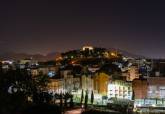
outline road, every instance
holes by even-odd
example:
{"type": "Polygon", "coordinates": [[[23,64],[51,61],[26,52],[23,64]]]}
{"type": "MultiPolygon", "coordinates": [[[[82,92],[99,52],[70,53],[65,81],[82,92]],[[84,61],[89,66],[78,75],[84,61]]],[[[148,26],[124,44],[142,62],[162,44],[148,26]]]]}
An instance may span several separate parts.
{"type": "Polygon", "coordinates": [[[79,109],[75,109],[71,110],[65,112],[65,114],[81,114],[82,110],[80,107],[79,109]]]}

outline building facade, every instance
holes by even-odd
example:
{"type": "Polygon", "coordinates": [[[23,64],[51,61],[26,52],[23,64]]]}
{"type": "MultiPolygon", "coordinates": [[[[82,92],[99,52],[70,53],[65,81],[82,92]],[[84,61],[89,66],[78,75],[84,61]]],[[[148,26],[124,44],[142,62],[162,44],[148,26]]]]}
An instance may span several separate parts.
{"type": "Polygon", "coordinates": [[[108,98],[116,98],[123,99],[127,99],[131,100],[132,98],[133,92],[132,87],[132,83],[130,82],[126,82],[122,80],[115,80],[111,82],[108,84],[108,93],[107,94],[108,98]]]}
{"type": "Polygon", "coordinates": [[[94,77],[94,90],[98,93],[102,95],[107,95],[108,89],[108,84],[110,80],[110,76],[102,72],[101,73],[97,73],[94,77]]]}
{"type": "Polygon", "coordinates": [[[146,78],[145,80],[138,79],[134,79],[136,80],[133,80],[132,85],[134,93],[134,99],[143,99],[147,97],[147,92],[148,86],[146,78]]]}

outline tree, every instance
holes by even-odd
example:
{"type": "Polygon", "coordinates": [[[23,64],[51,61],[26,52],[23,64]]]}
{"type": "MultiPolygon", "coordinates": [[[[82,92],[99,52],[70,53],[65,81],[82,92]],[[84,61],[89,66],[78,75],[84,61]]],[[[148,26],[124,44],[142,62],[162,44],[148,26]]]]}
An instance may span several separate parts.
{"type": "Polygon", "coordinates": [[[39,75],[38,75],[32,78],[34,79],[32,80],[34,89],[33,90],[33,96],[32,94],[33,98],[33,102],[36,104],[47,103],[49,103],[50,99],[51,99],[51,95],[50,95],[44,91],[46,91],[46,88],[49,81],[49,77],[46,75],[42,75],[44,74],[40,72],[39,75]]]}
{"type": "Polygon", "coordinates": [[[136,99],[135,98],[135,93],[133,89],[132,94],[132,100],[136,99]]]}
{"type": "Polygon", "coordinates": [[[73,95],[71,95],[70,98],[70,107],[72,108],[74,106],[73,99],[73,95]]]}
{"type": "Polygon", "coordinates": [[[85,109],[87,109],[88,101],[88,91],[86,89],[85,101],[85,109]]]}
{"type": "Polygon", "coordinates": [[[48,76],[43,74],[44,73],[39,73],[39,75],[38,75],[33,78],[34,79],[35,87],[36,85],[38,89],[42,91],[43,90],[45,90],[47,85],[49,81],[49,77],[48,76]]]}
{"type": "Polygon", "coordinates": [[[91,104],[93,104],[94,100],[94,94],[92,90],[91,97],[91,104]]]}
{"type": "Polygon", "coordinates": [[[0,102],[0,113],[2,114],[7,113],[12,114],[21,111],[24,107],[28,105],[27,103],[28,99],[27,100],[28,96],[32,95],[32,92],[34,88],[33,85],[31,75],[26,71],[28,70],[22,70],[19,69],[15,70],[10,70],[5,72],[1,72],[0,77],[0,101],[4,101],[2,102],[0,102]]]}
{"type": "Polygon", "coordinates": [[[60,108],[63,112],[63,94],[61,92],[59,97],[60,99],[60,108]]]}
{"type": "Polygon", "coordinates": [[[67,107],[67,102],[68,100],[71,96],[71,94],[67,92],[67,93],[64,94],[64,106],[67,107]]]}
{"type": "Polygon", "coordinates": [[[46,87],[47,82],[47,78],[44,76],[39,77],[41,78],[32,78],[31,74],[25,69],[18,69],[14,70],[10,70],[5,72],[0,72],[0,101],[4,101],[2,102],[0,102],[0,114],[4,114],[9,113],[9,114],[18,113],[28,105],[29,105],[28,99],[31,98],[33,99],[33,103],[36,103],[45,100],[47,103],[50,99],[49,100],[48,95],[42,93],[42,87],[46,87]],[[43,96],[47,95],[46,96],[46,97],[43,96]],[[46,98],[46,100],[45,99],[42,98],[46,98]]]}
{"type": "Polygon", "coordinates": [[[81,105],[82,105],[84,98],[84,93],[82,88],[81,97],[81,102],[80,100],[81,105]]]}

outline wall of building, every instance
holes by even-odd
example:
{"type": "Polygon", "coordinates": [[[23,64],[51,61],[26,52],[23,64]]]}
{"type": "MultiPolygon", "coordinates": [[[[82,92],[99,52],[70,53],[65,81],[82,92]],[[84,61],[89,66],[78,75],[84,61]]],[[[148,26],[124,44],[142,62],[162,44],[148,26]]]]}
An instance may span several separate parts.
{"type": "Polygon", "coordinates": [[[107,95],[108,89],[108,85],[110,77],[110,76],[104,73],[97,73],[95,77],[94,78],[94,89],[96,92],[97,90],[99,94],[103,95],[107,95]]]}
{"type": "Polygon", "coordinates": [[[86,75],[88,76],[84,75],[82,76],[81,77],[81,86],[83,90],[86,90],[91,91],[95,88],[93,88],[93,82],[94,84],[93,79],[91,76],[92,75],[86,75]]]}
{"type": "Polygon", "coordinates": [[[134,98],[137,99],[143,99],[147,97],[147,88],[148,90],[147,80],[145,80],[135,79],[134,81],[133,79],[132,85],[134,93],[134,98]]]}
{"type": "Polygon", "coordinates": [[[148,88],[147,97],[150,98],[165,98],[165,78],[163,77],[151,77],[147,79],[148,83],[148,88]]]}
{"type": "Polygon", "coordinates": [[[64,87],[64,80],[62,79],[50,79],[48,84],[47,87],[48,91],[51,92],[56,93],[60,93],[63,92],[61,93],[65,92],[64,87]]]}

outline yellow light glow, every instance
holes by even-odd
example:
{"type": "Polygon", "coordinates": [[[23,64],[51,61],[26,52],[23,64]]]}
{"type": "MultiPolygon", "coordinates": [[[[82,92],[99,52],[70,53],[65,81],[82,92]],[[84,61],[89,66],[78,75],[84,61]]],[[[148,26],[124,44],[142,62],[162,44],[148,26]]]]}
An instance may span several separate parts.
{"type": "Polygon", "coordinates": [[[111,56],[116,56],[116,54],[112,52],[111,51],[111,56]]]}

